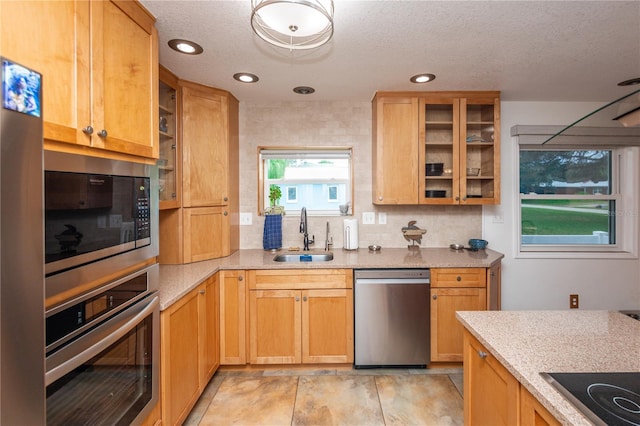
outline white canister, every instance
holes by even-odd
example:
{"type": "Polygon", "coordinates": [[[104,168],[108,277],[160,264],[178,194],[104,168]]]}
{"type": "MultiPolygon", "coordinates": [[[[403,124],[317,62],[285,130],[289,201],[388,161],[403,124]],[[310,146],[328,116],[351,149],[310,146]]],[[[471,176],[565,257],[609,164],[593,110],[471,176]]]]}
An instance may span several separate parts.
{"type": "Polygon", "coordinates": [[[343,247],[347,250],[358,250],[358,223],[357,219],[344,219],[343,247]]]}

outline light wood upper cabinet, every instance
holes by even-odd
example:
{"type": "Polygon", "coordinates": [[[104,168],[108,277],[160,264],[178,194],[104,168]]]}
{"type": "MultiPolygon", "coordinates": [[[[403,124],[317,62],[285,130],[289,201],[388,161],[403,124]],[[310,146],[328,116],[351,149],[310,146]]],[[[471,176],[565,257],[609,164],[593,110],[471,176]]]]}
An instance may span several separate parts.
{"type": "Polygon", "coordinates": [[[1,2],[3,55],[43,74],[43,108],[45,148],[94,155],[124,154],[148,158],[158,158],[157,80],[158,76],[157,35],[153,18],[137,1],[93,1],[1,2]],[[99,149],[86,151],[78,147],[89,147],[99,149]],[[25,34],[25,24],[30,29],[25,34]]]}
{"type": "Polygon", "coordinates": [[[181,109],[180,94],[177,77],[164,67],[160,66],[159,71],[159,103],[158,107],[159,123],[158,133],[159,137],[159,154],[158,165],[159,209],[165,209],[179,208],[181,204],[181,148],[180,144],[181,126],[181,109]]]}
{"type": "Polygon", "coordinates": [[[379,92],[373,101],[373,203],[381,205],[454,204],[499,204],[500,176],[500,92],[379,92]],[[429,173],[426,164],[442,163],[442,173],[429,173]]]}
{"type": "Polygon", "coordinates": [[[419,173],[418,138],[418,99],[414,97],[386,97],[377,95],[373,102],[373,194],[373,204],[389,204],[394,205],[418,203],[418,181],[417,177],[419,173]]]}

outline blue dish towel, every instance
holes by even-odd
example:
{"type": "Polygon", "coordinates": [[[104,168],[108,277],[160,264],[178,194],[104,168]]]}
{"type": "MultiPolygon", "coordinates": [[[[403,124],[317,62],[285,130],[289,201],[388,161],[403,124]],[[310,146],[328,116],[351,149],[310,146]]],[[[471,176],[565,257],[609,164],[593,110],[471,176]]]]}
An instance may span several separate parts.
{"type": "Polygon", "coordinates": [[[278,249],[282,248],[282,216],[278,214],[273,215],[266,215],[265,217],[263,239],[263,246],[265,250],[278,249]]]}

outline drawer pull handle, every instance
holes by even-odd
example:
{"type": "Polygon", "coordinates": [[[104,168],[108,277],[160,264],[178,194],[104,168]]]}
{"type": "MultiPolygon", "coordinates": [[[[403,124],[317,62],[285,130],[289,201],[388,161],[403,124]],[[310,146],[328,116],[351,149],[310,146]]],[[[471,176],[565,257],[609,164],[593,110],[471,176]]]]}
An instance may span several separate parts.
{"type": "Polygon", "coordinates": [[[462,279],[461,276],[457,276],[456,279],[459,283],[462,279]]]}
{"type": "Polygon", "coordinates": [[[205,289],[201,290],[200,289],[199,294],[204,295],[205,294],[205,290],[203,290],[205,289]]]}
{"type": "Polygon", "coordinates": [[[486,358],[488,354],[486,352],[478,350],[478,355],[481,359],[485,359],[486,358]]]}

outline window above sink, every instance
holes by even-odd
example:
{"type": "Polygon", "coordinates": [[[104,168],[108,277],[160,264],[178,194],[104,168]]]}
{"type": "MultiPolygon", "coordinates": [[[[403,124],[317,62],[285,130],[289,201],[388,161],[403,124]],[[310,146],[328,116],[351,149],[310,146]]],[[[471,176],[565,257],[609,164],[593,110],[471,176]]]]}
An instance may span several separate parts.
{"type": "Polygon", "coordinates": [[[270,189],[275,186],[280,189],[280,198],[275,205],[284,207],[284,212],[293,215],[300,214],[302,207],[306,207],[308,214],[316,216],[335,216],[351,214],[353,187],[352,148],[348,147],[313,148],[305,147],[291,147],[283,148],[259,147],[259,210],[262,215],[273,205],[270,199],[270,189]]]}

